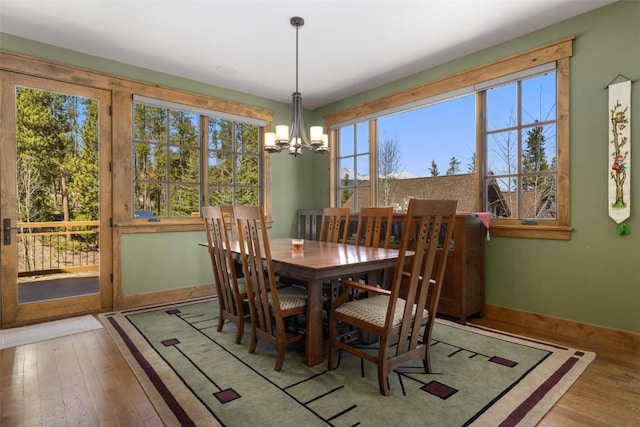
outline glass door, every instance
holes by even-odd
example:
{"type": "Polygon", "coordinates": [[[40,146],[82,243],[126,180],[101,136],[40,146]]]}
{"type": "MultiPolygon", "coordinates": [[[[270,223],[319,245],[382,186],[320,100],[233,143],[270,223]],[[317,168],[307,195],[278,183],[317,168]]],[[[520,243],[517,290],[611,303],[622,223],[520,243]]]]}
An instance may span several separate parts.
{"type": "Polygon", "coordinates": [[[2,228],[1,258],[2,326],[30,323],[111,309],[112,305],[111,263],[112,257],[112,239],[109,221],[111,214],[111,174],[109,170],[111,146],[110,92],[101,90],[8,72],[0,72],[1,90],[0,151],[2,166],[0,170],[0,224],[2,228]]]}

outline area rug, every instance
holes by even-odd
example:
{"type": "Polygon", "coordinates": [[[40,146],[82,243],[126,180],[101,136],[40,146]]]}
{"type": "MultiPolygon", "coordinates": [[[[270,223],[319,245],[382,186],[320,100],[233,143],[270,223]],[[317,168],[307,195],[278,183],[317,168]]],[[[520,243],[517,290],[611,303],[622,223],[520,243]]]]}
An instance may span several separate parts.
{"type": "Polygon", "coordinates": [[[534,426],[579,376],[595,357],[593,353],[542,342],[471,325],[464,326],[438,319],[434,327],[431,345],[432,374],[423,374],[420,362],[405,364],[389,376],[390,396],[384,397],[379,393],[376,367],[345,352],[341,354],[339,367],[328,371],[325,363],[311,368],[304,364],[303,346],[288,346],[283,369],[279,372],[274,372],[275,352],[269,345],[260,345],[254,354],[248,354],[249,331],[240,345],[234,343],[235,327],[227,323],[221,333],[216,332],[218,306],[213,298],[188,303],[105,314],[99,317],[112,336],[166,425],[285,426],[384,426],[407,425],[460,426],[534,426]]]}
{"type": "Polygon", "coordinates": [[[102,328],[101,324],[94,316],[88,315],[52,321],[39,324],[0,330],[0,349],[10,348],[65,336],[96,329],[102,328]]]}

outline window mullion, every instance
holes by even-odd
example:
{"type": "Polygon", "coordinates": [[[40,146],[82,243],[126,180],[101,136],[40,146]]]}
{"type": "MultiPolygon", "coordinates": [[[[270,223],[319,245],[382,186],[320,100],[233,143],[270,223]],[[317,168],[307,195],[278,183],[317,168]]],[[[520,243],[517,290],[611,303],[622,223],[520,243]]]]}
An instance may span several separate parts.
{"type": "Polygon", "coordinates": [[[522,156],[523,152],[522,127],[522,119],[523,115],[522,106],[522,81],[518,79],[516,87],[517,120],[516,118],[517,126],[517,162],[516,176],[517,184],[516,188],[517,206],[518,207],[517,218],[523,218],[523,173],[522,156]]]}
{"type": "MultiPolygon", "coordinates": [[[[369,163],[370,177],[369,181],[370,185],[370,206],[378,206],[378,181],[377,177],[379,176],[378,165],[378,147],[379,145],[377,129],[377,119],[373,119],[369,121],[369,163]]],[[[361,207],[357,208],[361,210],[361,207]]]]}
{"type": "Polygon", "coordinates": [[[171,178],[170,174],[171,168],[171,144],[170,140],[171,128],[170,130],[171,120],[170,118],[171,114],[171,110],[167,108],[166,112],[165,135],[165,177],[164,181],[166,190],[164,195],[165,205],[166,211],[163,216],[161,211],[161,216],[169,217],[171,212],[170,205],[170,194],[171,178]]]}
{"type": "Polygon", "coordinates": [[[208,193],[209,195],[209,170],[208,166],[209,152],[208,126],[209,122],[208,117],[204,115],[200,115],[200,144],[201,162],[200,160],[201,174],[201,182],[200,191],[202,192],[200,197],[202,206],[209,206],[208,193]]]}

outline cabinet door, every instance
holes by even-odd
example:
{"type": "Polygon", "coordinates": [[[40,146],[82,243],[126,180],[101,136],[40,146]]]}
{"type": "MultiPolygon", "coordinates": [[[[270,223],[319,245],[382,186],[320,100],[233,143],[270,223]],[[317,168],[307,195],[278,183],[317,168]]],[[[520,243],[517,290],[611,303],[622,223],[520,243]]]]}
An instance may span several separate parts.
{"type": "Polygon", "coordinates": [[[463,324],[470,315],[484,312],[484,251],[485,231],[480,219],[472,215],[457,215],[452,247],[449,253],[438,308],[438,314],[456,318],[463,324]]]}

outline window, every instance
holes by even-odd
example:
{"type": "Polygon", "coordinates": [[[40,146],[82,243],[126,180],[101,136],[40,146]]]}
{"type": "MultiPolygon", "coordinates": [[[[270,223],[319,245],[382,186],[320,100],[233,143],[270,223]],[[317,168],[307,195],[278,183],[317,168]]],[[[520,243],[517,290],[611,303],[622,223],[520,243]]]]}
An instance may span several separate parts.
{"type": "Polygon", "coordinates": [[[482,92],[485,100],[486,119],[483,133],[486,152],[486,163],[483,174],[484,184],[484,210],[491,212],[496,218],[515,218],[531,223],[540,220],[555,220],[557,211],[556,198],[557,179],[556,108],[556,72],[548,72],[541,75],[523,79],[482,92]]]}
{"type": "Polygon", "coordinates": [[[571,54],[571,38],[370,102],[327,116],[327,125],[331,128],[332,144],[337,153],[332,168],[331,205],[351,207],[353,211],[365,206],[393,206],[398,210],[405,208],[410,198],[456,198],[459,212],[488,211],[492,213],[492,236],[568,239],[570,235],[569,216],[569,58],[571,54]],[[368,159],[368,168],[361,166],[368,159]]]}
{"type": "Polygon", "coordinates": [[[475,136],[475,95],[471,94],[456,96],[420,107],[382,117],[377,120],[378,138],[377,146],[378,168],[378,204],[384,206],[393,206],[398,210],[406,209],[409,198],[455,198],[459,200],[459,210],[466,211],[476,210],[476,200],[473,190],[476,145],[475,136]]]}
{"type": "Polygon", "coordinates": [[[265,123],[259,121],[143,97],[134,97],[133,110],[133,195],[134,217],[184,217],[199,216],[201,201],[206,200],[209,205],[230,204],[261,204],[261,178],[259,138],[265,123]]]}
{"type": "Polygon", "coordinates": [[[211,206],[228,204],[259,204],[260,200],[260,161],[259,140],[260,130],[258,126],[224,119],[209,117],[208,122],[208,174],[209,202],[211,206]]]}
{"type": "Polygon", "coordinates": [[[356,211],[362,207],[366,207],[370,206],[369,194],[370,181],[369,176],[369,138],[368,125],[365,121],[351,125],[342,127],[339,132],[338,154],[339,158],[338,163],[339,182],[338,187],[340,206],[346,206],[350,207],[352,211],[356,211]]]}

